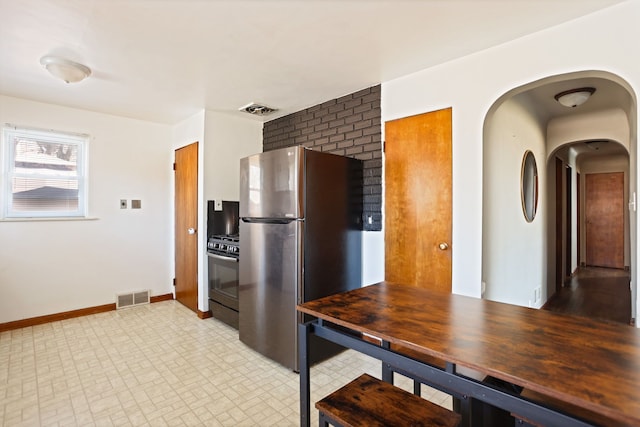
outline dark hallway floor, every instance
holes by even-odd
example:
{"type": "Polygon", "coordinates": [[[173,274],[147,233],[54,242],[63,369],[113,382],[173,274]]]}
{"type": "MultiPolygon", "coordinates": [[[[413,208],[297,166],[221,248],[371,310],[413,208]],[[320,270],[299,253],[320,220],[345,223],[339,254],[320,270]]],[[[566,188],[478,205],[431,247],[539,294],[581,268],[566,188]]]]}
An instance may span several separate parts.
{"type": "Polygon", "coordinates": [[[616,269],[581,267],[570,281],[544,305],[543,309],[564,313],[588,317],[601,320],[627,324],[631,324],[631,295],[629,286],[630,280],[629,272],[616,269]]]}

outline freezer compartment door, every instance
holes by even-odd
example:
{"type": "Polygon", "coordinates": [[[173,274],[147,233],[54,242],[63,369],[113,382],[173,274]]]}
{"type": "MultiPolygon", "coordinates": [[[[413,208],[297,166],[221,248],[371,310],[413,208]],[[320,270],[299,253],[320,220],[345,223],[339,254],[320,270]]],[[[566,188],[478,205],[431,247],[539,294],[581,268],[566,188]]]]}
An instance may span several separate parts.
{"type": "Polygon", "coordinates": [[[304,225],[302,221],[293,220],[287,223],[265,223],[240,221],[240,238],[242,243],[240,247],[239,314],[239,336],[241,341],[265,356],[293,370],[297,370],[297,318],[296,305],[298,301],[302,272],[300,251],[304,225]]]}
{"type": "Polygon", "coordinates": [[[302,178],[304,149],[300,147],[291,147],[254,155],[240,160],[240,217],[265,218],[304,218],[303,205],[303,183],[302,178]]]}

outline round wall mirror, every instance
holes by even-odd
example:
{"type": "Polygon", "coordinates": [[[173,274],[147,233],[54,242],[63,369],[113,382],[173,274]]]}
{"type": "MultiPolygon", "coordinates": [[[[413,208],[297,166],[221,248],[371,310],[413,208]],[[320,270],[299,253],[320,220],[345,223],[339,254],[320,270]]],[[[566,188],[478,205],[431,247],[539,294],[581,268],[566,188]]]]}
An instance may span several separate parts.
{"type": "Polygon", "coordinates": [[[537,208],[538,194],[538,177],[536,161],[532,152],[528,150],[524,153],[521,170],[521,199],[523,212],[527,222],[531,222],[535,217],[537,208]]]}

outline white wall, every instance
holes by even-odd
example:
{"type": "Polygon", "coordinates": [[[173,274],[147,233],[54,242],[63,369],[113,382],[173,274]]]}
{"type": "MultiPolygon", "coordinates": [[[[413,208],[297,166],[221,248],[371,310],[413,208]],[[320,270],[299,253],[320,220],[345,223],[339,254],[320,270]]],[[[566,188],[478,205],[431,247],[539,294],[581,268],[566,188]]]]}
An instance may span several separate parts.
{"type": "Polygon", "coordinates": [[[115,303],[115,293],[133,290],[150,289],[153,295],[172,293],[172,217],[170,189],[172,173],[171,133],[169,126],[0,96],[0,123],[90,134],[88,155],[89,179],[88,207],[90,216],[97,219],[82,221],[0,221],[0,323],[106,304],[115,303]],[[141,210],[120,210],[119,199],[141,199],[141,210]]]}
{"type": "Polygon", "coordinates": [[[180,148],[195,142],[204,142],[205,124],[205,110],[203,110],[198,113],[184,120],[173,126],[172,131],[173,148],[176,149],[180,148]]]}
{"type": "Polygon", "coordinates": [[[479,297],[481,293],[482,265],[482,169],[483,125],[486,114],[495,100],[512,89],[549,76],[584,70],[602,70],[617,74],[633,88],[640,88],[640,63],[634,55],[640,32],[637,22],[640,17],[640,1],[629,1],[556,27],[438,66],[382,84],[382,120],[386,121],[452,106],[453,113],[453,292],[479,297]]]}
{"type": "Polygon", "coordinates": [[[384,280],[385,268],[384,245],[384,231],[362,231],[362,285],[364,286],[380,282],[384,280]]]}
{"type": "MultiPolygon", "coordinates": [[[[262,151],[262,123],[254,120],[240,118],[221,113],[206,111],[205,118],[205,131],[202,160],[199,169],[203,175],[203,198],[201,198],[200,217],[205,223],[199,227],[203,232],[199,234],[199,238],[206,239],[206,200],[229,200],[233,201],[239,199],[239,162],[242,158],[262,151]]],[[[204,240],[200,247],[199,262],[199,310],[204,311],[208,310],[208,262],[204,240]]]]}
{"type": "Polygon", "coordinates": [[[205,174],[205,200],[239,200],[239,162],[241,158],[254,154],[262,152],[262,123],[251,119],[245,119],[221,113],[207,111],[205,126],[205,152],[203,165],[205,174]]]}
{"type": "Polygon", "coordinates": [[[538,197],[537,212],[533,221],[527,222],[524,216],[521,201],[521,170],[524,153],[528,150],[532,152],[538,164],[538,188],[546,188],[546,150],[545,127],[529,112],[533,110],[525,98],[516,96],[507,100],[494,111],[487,123],[484,136],[483,207],[483,245],[482,278],[486,284],[485,298],[492,300],[525,306],[538,307],[546,300],[547,262],[546,241],[547,212],[544,197],[538,197]]]}

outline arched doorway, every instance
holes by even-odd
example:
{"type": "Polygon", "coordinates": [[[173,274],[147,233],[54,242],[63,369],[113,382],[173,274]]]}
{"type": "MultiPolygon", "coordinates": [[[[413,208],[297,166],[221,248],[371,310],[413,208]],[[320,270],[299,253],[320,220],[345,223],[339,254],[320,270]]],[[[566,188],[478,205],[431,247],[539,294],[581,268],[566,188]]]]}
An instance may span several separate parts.
{"type": "MultiPolygon", "coordinates": [[[[633,201],[636,190],[636,97],[628,84],[618,76],[602,71],[585,71],[546,78],[514,89],[506,93],[493,104],[485,118],[483,156],[483,296],[489,299],[526,306],[541,307],[556,291],[557,282],[571,276],[579,264],[585,250],[584,205],[579,201],[580,189],[584,190],[584,178],[581,171],[611,165],[610,155],[625,158],[625,203],[633,201]],[[535,219],[529,222],[523,217],[520,202],[520,165],[525,151],[532,151],[538,163],[539,207],[535,219]],[[574,108],[561,106],[554,96],[570,88],[594,87],[595,93],[583,104],[574,108]],[[565,210],[556,210],[561,199],[565,210]],[[561,173],[557,169],[558,158],[562,164],[561,173]],[[556,185],[559,179],[564,187],[556,185]]],[[[631,269],[632,290],[636,287],[635,250],[637,244],[635,211],[626,214],[625,237],[625,266],[631,269]]]]}

